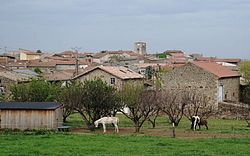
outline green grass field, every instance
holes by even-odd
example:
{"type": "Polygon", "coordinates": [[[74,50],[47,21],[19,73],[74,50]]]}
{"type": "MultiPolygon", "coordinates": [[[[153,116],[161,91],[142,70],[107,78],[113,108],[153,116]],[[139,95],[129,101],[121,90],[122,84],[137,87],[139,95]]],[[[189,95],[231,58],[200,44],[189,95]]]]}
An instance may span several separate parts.
{"type": "MultiPolygon", "coordinates": [[[[250,128],[246,126],[245,121],[239,120],[232,120],[210,119],[209,122],[209,130],[202,129],[202,130],[196,132],[190,131],[190,124],[188,120],[184,118],[179,125],[177,129],[177,138],[171,138],[171,135],[164,135],[165,132],[172,131],[167,119],[164,117],[159,117],[157,121],[157,127],[153,130],[148,122],[143,125],[142,132],[138,134],[133,133],[132,123],[128,119],[121,115],[119,115],[120,121],[119,127],[121,128],[120,134],[113,134],[113,127],[108,127],[109,134],[102,134],[102,130],[100,129],[95,132],[90,132],[85,129],[83,133],[75,133],[74,131],[66,133],[41,131],[29,132],[20,132],[4,131],[0,132],[0,156],[11,155],[21,155],[25,156],[34,155],[96,155],[162,155],[188,155],[192,156],[199,155],[203,155],[210,156],[214,155],[218,156],[229,155],[239,156],[246,155],[250,155],[250,128]],[[200,135],[202,138],[188,138],[180,137],[180,133],[186,133],[193,136],[200,135]],[[212,136],[215,134],[224,134],[227,138],[219,137],[206,137],[208,136],[212,136]],[[158,132],[160,132],[156,135],[150,135],[148,130],[158,132]],[[235,136],[230,134],[238,134],[240,137],[235,136]],[[128,134],[126,129],[131,129],[128,134]]],[[[86,128],[78,114],[73,114],[68,119],[67,125],[70,125],[74,128],[86,128]]]]}
{"type": "Polygon", "coordinates": [[[136,136],[130,135],[131,136],[108,135],[91,135],[69,134],[57,134],[34,135],[32,134],[27,135],[23,134],[0,134],[0,155],[22,155],[26,156],[31,155],[98,155],[167,155],[208,155],[206,156],[213,155],[219,156],[226,155],[239,155],[241,156],[250,154],[250,139],[205,139],[193,140],[175,139],[163,137],[136,136]]]}
{"type": "MultiPolygon", "coordinates": [[[[239,120],[219,119],[210,119],[208,121],[208,125],[209,129],[208,131],[204,129],[204,127],[203,126],[201,132],[208,133],[215,133],[234,134],[250,134],[250,127],[247,127],[247,123],[243,120],[239,120]]],[[[67,120],[66,126],[67,125],[68,125],[72,127],[77,127],[86,128],[86,127],[79,114],[75,114],[71,115],[67,120]]],[[[169,122],[168,118],[162,116],[157,118],[156,127],[156,129],[171,129],[171,125],[169,122]]],[[[119,123],[119,127],[128,128],[133,128],[133,126],[132,122],[123,115],[119,114],[118,116],[120,121],[119,123]]],[[[189,131],[190,129],[190,122],[187,118],[183,117],[177,129],[181,130],[185,130],[189,131]]],[[[141,131],[143,132],[144,129],[152,129],[152,125],[148,122],[145,122],[143,126],[141,131]]]]}

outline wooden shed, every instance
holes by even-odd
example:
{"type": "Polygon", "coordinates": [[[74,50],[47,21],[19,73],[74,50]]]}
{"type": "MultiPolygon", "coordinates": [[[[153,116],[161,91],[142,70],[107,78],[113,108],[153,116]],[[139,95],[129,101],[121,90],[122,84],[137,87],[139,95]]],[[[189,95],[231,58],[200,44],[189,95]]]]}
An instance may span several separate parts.
{"type": "Polygon", "coordinates": [[[54,102],[0,102],[0,129],[6,129],[4,128],[13,129],[19,129],[23,130],[28,129],[57,129],[60,125],[61,127],[63,122],[62,113],[63,113],[62,106],[61,104],[54,102]]]}

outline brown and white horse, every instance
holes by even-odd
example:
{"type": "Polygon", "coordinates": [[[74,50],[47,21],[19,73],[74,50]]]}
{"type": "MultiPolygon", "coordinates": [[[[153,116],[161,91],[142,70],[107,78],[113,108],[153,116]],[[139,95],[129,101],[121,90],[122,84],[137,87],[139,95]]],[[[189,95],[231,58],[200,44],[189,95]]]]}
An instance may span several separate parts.
{"type": "Polygon", "coordinates": [[[191,129],[196,130],[196,126],[198,125],[200,130],[200,126],[204,125],[204,127],[205,125],[207,130],[208,130],[207,121],[208,120],[202,119],[201,120],[199,116],[192,116],[191,120],[192,124],[191,125],[191,129]]]}

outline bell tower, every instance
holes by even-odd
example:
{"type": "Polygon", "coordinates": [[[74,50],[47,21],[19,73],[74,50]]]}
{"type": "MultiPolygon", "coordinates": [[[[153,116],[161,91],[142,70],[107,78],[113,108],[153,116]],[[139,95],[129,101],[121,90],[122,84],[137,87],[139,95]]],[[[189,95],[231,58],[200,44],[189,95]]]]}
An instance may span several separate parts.
{"type": "Polygon", "coordinates": [[[134,45],[134,52],[135,52],[142,55],[146,54],[146,43],[144,42],[135,42],[134,45]]]}

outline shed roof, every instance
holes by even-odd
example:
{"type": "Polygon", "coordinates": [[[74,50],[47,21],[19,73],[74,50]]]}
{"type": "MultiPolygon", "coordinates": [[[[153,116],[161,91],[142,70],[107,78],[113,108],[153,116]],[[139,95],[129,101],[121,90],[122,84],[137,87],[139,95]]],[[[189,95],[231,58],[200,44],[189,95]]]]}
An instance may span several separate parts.
{"type": "Polygon", "coordinates": [[[197,61],[193,61],[195,62],[191,62],[195,65],[203,69],[204,70],[209,72],[219,77],[219,78],[232,77],[240,77],[240,74],[238,72],[234,71],[233,71],[214,62],[209,62],[197,61]]]}
{"type": "Polygon", "coordinates": [[[10,110],[8,109],[15,110],[54,110],[58,108],[63,105],[56,102],[0,102],[0,109],[3,110],[10,110]]]}

